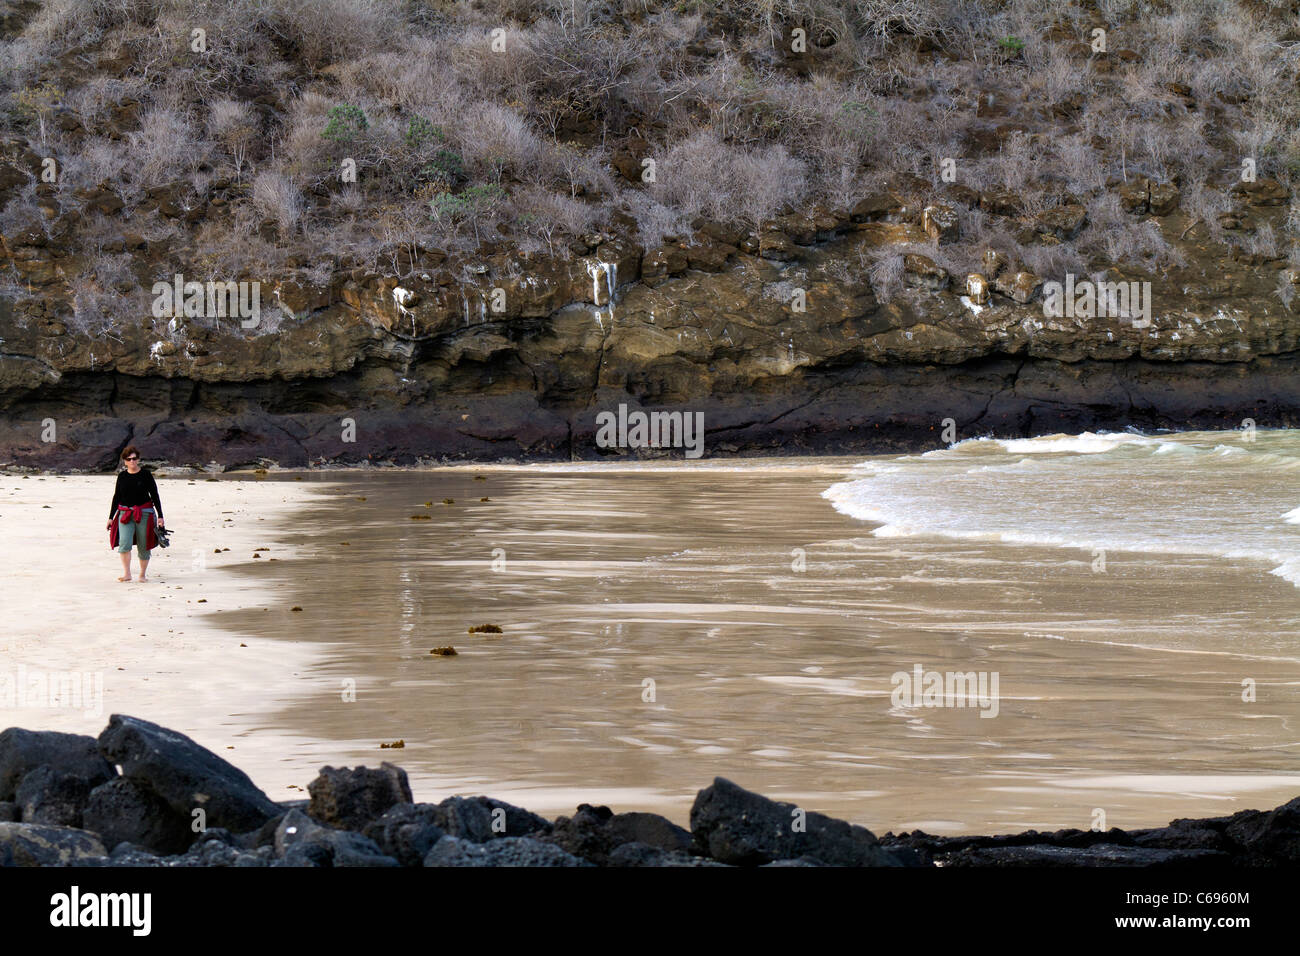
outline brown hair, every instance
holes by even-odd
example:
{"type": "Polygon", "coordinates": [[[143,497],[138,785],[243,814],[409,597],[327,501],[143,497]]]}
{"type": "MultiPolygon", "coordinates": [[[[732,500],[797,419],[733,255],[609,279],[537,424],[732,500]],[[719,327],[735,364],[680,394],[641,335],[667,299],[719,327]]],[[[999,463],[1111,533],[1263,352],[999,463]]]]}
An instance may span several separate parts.
{"type": "Polygon", "coordinates": [[[122,450],[120,458],[124,461],[129,455],[134,454],[140,457],[140,451],[135,445],[129,445],[122,450]]]}

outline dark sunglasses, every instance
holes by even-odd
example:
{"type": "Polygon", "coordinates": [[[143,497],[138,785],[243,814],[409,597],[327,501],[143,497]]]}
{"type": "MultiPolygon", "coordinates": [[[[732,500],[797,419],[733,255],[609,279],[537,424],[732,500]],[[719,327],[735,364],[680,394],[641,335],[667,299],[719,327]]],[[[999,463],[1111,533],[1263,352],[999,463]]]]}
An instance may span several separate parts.
{"type": "Polygon", "coordinates": [[[139,460],[139,456],[129,456],[124,460],[129,461],[137,461],[139,460]]]}

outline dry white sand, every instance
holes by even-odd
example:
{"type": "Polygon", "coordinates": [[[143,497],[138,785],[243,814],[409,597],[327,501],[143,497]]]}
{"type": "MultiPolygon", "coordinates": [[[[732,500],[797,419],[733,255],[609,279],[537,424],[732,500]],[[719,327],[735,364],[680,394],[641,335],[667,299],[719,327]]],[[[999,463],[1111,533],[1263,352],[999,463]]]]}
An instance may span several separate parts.
{"type": "MultiPolygon", "coordinates": [[[[12,726],[98,735],[112,713],[126,713],[181,731],[240,767],[277,799],[287,798],[284,779],[301,775],[273,769],[285,759],[286,737],[267,726],[264,716],[302,690],[300,676],[316,658],[319,645],[242,635],[205,623],[204,616],[219,610],[266,608],[265,615],[293,615],[259,573],[237,574],[224,569],[237,565],[267,567],[294,555],[275,535],[311,497],[306,485],[292,481],[224,480],[209,483],[202,477],[160,478],[159,488],[168,527],[175,528],[171,548],[153,550],[148,582],[119,583],[120,559],[108,546],[107,517],[115,479],[111,476],[0,476],[0,523],[9,532],[7,566],[0,585],[4,632],[0,637],[0,728],[12,726]]],[[[138,577],[138,562],[132,551],[132,575],[138,577]]]]}

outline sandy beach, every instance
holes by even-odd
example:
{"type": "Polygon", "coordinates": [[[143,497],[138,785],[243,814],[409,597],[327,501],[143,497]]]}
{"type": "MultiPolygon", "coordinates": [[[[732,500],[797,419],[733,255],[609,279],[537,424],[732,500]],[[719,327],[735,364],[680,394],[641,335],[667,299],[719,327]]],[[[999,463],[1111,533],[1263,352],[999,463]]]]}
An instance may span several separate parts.
{"type": "MultiPolygon", "coordinates": [[[[308,497],[299,482],[208,481],[202,476],[159,477],[157,481],[173,546],[153,550],[148,582],[119,583],[120,559],[109,549],[106,523],[114,476],[0,476],[0,516],[10,528],[26,530],[22,557],[4,575],[0,600],[8,626],[0,644],[0,724],[96,735],[113,712],[121,712],[168,724],[247,767],[270,789],[264,769],[282,755],[284,735],[252,732],[280,701],[290,698],[317,653],[311,643],[262,640],[253,634],[233,635],[208,623],[214,611],[242,609],[280,618],[291,613],[270,581],[279,563],[295,556],[276,534],[289,514],[308,497]],[[259,565],[253,574],[233,575],[228,570],[237,565],[259,565]]],[[[139,574],[134,552],[131,572],[139,574]]]]}

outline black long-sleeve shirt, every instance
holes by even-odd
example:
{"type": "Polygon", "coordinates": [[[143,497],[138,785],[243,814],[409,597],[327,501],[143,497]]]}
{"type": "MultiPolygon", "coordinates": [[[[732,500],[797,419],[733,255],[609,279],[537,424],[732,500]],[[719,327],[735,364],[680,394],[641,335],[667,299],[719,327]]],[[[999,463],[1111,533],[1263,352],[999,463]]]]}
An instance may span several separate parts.
{"type": "Polygon", "coordinates": [[[134,475],[124,470],[118,474],[109,516],[111,520],[116,513],[119,505],[125,505],[133,507],[152,503],[158,521],[163,522],[163,514],[156,482],[151,472],[143,468],[134,475]]]}

